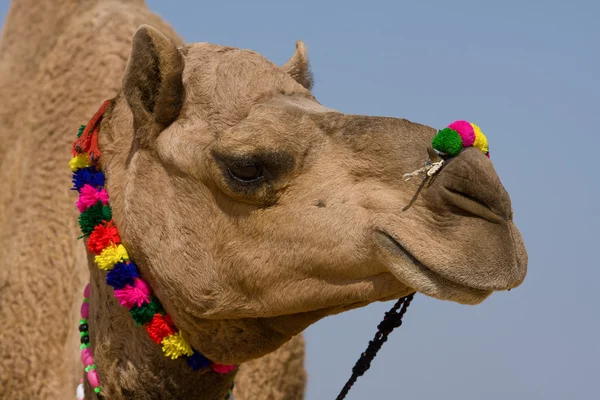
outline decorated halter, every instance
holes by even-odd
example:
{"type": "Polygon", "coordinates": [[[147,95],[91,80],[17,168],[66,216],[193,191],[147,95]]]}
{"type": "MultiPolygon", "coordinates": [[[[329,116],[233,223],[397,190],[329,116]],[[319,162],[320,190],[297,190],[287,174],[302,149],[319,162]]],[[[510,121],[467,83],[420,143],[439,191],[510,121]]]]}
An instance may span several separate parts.
{"type": "Polygon", "coordinates": [[[404,174],[405,181],[424,172],[428,176],[432,176],[440,170],[446,160],[455,157],[461,153],[463,149],[470,147],[474,147],[480,150],[489,158],[489,150],[487,138],[476,124],[461,120],[457,120],[438,132],[432,140],[432,148],[439,158],[438,162],[432,162],[431,157],[426,161],[425,166],[411,173],[404,174]]]}
{"type": "MultiPolygon", "coordinates": [[[[158,298],[153,295],[150,285],[144,280],[137,266],[130,258],[113,220],[109,200],[109,196],[105,188],[105,177],[99,165],[101,154],[98,145],[98,137],[101,119],[110,102],[106,101],[86,126],[81,127],[72,149],[73,157],[69,163],[73,176],[73,189],[80,193],[76,205],[80,212],[79,223],[88,252],[94,255],[96,265],[105,273],[105,282],[114,289],[114,294],[120,304],[128,310],[136,325],[144,328],[152,341],[161,346],[165,356],[174,359],[184,357],[192,370],[208,368],[219,374],[226,374],[234,370],[236,366],[213,363],[199,352],[191,347],[184,332],[177,329],[169,315],[164,310],[158,298]]],[[[88,382],[98,396],[102,396],[102,390],[90,344],[90,335],[88,326],[89,312],[89,284],[84,293],[84,301],[81,307],[81,318],[79,327],[81,338],[81,357],[88,382]]],[[[83,399],[83,383],[77,388],[77,399],[83,399]]]]}

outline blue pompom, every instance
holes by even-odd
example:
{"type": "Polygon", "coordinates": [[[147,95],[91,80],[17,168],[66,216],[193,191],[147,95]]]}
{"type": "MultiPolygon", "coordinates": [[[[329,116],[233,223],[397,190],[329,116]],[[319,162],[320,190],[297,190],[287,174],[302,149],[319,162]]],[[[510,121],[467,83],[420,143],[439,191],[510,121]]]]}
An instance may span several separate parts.
{"type": "Polygon", "coordinates": [[[88,167],[79,169],[73,173],[72,181],[74,186],[73,189],[79,191],[86,183],[94,187],[99,188],[103,187],[105,183],[105,177],[102,171],[97,170],[95,166],[88,167]]]}
{"type": "Polygon", "coordinates": [[[121,289],[128,285],[134,286],[134,278],[139,277],[139,272],[136,265],[132,262],[126,263],[123,262],[115,264],[112,270],[109,271],[106,277],[106,283],[111,286],[115,289],[121,289]]]}
{"type": "Polygon", "coordinates": [[[211,363],[211,361],[200,353],[195,350],[194,351],[192,355],[187,357],[186,360],[188,364],[194,371],[198,371],[200,369],[207,368],[211,363]]]}

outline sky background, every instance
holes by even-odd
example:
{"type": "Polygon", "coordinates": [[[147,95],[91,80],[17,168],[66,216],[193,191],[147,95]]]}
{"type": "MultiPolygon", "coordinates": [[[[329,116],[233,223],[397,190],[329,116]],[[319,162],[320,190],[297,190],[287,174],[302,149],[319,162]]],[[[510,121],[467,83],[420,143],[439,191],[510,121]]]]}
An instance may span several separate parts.
{"type": "MultiPolygon", "coordinates": [[[[490,141],[492,161],[512,199],[516,220],[529,252],[529,273],[521,288],[498,294],[475,307],[444,302],[417,295],[401,328],[393,333],[367,374],[358,380],[348,399],[396,399],[497,400],[504,399],[597,399],[600,370],[599,260],[600,146],[598,119],[600,112],[600,1],[474,1],[418,0],[398,1],[180,1],[149,0],[148,5],[172,24],[187,42],[201,41],[252,49],[281,65],[293,54],[295,39],[306,42],[316,79],[314,93],[322,104],[347,113],[400,117],[440,128],[457,119],[468,119],[480,125],[490,141]]],[[[393,303],[380,303],[323,320],[306,330],[309,380],[306,400],[333,399],[348,377],[354,363],[375,332],[377,324],[393,303]]],[[[0,17],[4,20],[9,1],[0,0],[0,17]]]]}

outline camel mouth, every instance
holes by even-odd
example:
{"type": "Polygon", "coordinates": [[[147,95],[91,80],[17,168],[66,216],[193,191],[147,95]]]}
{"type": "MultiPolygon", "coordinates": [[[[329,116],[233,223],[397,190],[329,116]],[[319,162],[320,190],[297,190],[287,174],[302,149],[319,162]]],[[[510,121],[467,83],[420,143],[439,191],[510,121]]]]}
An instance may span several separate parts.
{"type": "Polygon", "coordinates": [[[470,286],[442,275],[423,263],[409,251],[392,235],[382,230],[375,230],[374,235],[375,241],[382,250],[381,254],[384,259],[389,270],[399,281],[428,296],[442,300],[448,300],[464,304],[479,304],[492,294],[494,290],[470,286]]]}

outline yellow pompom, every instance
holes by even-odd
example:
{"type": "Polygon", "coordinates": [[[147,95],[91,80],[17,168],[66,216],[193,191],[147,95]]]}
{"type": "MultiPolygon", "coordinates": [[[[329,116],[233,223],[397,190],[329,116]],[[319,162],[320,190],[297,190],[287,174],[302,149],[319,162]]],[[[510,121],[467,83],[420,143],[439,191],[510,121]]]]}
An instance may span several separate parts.
{"type": "Polygon", "coordinates": [[[185,339],[181,331],[180,331],[163,338],[162,343],[162,349],[166,356],[172,358],[170,359],[175,359],[183,355],[191,356],[194,353],[190,345],[185,339]]]}
{"type": "Polygon", "coordinates": [[[470,123],[475,133],[475,140],[473,144],[473,147],[475,147],[481,150],[482,152],[486,153],[489,151],[487,138],[486,137],[481,130],[476,124],[472,123],[470,123]]]}
{"type": "Polygon", "coordinates": [[[124,261],[129,259],[128,253],[123,245],[121,243],[117,246],[112,245],[102,250],[101,254],[95,256],[95,261],[99,268],[103,270],[111,270],[116,263],[124,261]]]}
{"type": "Polygon", "coordinates": [[[84,168],[89,166],[88,155],[87,153],[83,153],[76,156],[71,159],[69,163],[71,171],[75,171],[79,169],[84,168]]]}

